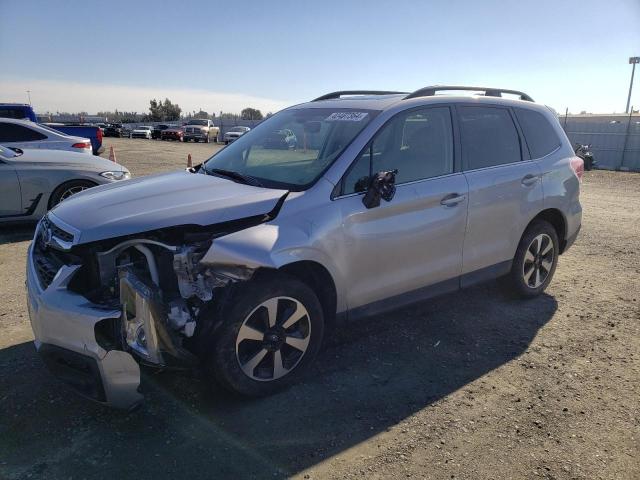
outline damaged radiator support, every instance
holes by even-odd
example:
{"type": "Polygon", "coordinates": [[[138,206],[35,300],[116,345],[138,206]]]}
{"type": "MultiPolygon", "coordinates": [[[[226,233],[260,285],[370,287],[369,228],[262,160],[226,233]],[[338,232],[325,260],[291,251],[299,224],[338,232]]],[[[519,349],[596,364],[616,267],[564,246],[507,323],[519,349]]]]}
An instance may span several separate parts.
{"type": "Polygon", "coordinates": [[[178,359],[189,360],[194,360],[193,355],[177,345],[173,334],[167,326],[167,313],[158,290],[146,284],[130,271],[122,269],[119,276],[120,299],[122,306],[122,333],[127,345],[142,359],[152,364],[164,366],[166,362],[163,351],[178,359]]]}
{"type": "Polygon", "coordinates": [[[106,251],[98,254],[99,274],[104,285],[111,278],[118,281],[114,289],[119,295],[122,312],[121,339],[129,349],[144,361],[157,366],[167,366],[168,355],[179,360],[195,361],[195,357],[183,347],[183,340],[195,334],[197,316],[203,302],[212,302],[215,288],[225,287],[233,282],[250,280],[255,270],[243,266],[207,265],[200,262],[211,243],[200,243],[178,246],[168,245],[154,240],[130,239],[106,251]],[[158,271],[161,266],[168,267],[167,262],[159,262],[152,248],[167,250],[172,257],[171,264],[177,283],[177,291],[167,294],[171,289],[170,284],[164,284],[162,278],[167,282],[166,272],[158,271]],[[146,269],[140,271],[141,265],[126,253],[128,249],[135,249],[143,256],[146,269]]]}

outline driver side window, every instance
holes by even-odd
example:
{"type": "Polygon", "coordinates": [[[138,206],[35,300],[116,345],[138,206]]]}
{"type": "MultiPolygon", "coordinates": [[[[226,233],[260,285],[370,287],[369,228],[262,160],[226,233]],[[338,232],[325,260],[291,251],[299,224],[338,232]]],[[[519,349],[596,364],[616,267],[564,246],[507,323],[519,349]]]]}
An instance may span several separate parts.
{"type": "Polygon", "coordinates": [[[348,194],[362,192],[366,189],[369,177],[377,172],[397,169],[396,183],[400,184],[453,173],[453,141],[450,111],[448,107],[437,107],[409,111],[397,115],[384,125],[355,161],[343,179],[342,194],[348,194]]]}

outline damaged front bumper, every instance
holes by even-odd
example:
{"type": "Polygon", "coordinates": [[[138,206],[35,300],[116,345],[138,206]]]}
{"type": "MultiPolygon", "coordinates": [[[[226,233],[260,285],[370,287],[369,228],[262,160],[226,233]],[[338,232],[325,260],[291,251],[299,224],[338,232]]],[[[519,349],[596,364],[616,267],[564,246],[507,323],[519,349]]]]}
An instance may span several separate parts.
{"type": "Polygon", "coordinates": [[[53,373],[84,395],[99,402],[119,408],[133,408],[144,399],[139,391],[140,381],[140,366],[129,353],[119,350],[107,350],[101,346],[96,338],[96,325],[103,321],[118,321],[123,313],[119,310],[109,309],[93,304],[82,296],[68,290],[67,285],[79,266],[63,266],[49,285],[43,289],[39,282],[32,255],[33,245],[29,248],[26,277],[27,295],[29,314],[35,338],[35,346],[53,373]]]}

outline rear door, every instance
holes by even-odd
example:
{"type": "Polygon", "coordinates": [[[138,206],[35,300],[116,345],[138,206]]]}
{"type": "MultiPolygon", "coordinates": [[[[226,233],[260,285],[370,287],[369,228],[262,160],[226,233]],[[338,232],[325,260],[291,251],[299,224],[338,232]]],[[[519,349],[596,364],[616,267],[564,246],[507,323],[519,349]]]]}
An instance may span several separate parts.
{"type": "Polygon", "coordinates": [[[35,130],[22,125],[8,122],[0,122],[0,144],[7,147],[22,148],[46,148],[48,137],[45,135],[35,130]]]}
{"type": "Polygon", "coordinates": [[[507,272],[521,236],[528,223],[543,208],[543,195],[540,166],[530,159],[511,110],[507,107],[497,106],[457,105],[456,109],[461,141],[462,166],[469,186],[468,224],[464,242],[463,259],[463,286],[482,279],[486,276],[495,276],[507,272]]]}
{"type": "Polygon", "coordinates": [[[439,284],[440,288],[456,289],[462,265],[462,250],[467,214],[467,184],[463,174],[455,169],[452,120],[450,107],[436,107],[415,109],[397,115],[385,124],[356,160],[343,179],[341,195],[335,199],[341,210],[344,242],[336,246],[335,257],[348,284],[347,300],[350,309],[368,305],[372,305],[372,312],[421,298],[426,292],[422,288],[439,284]],[[364,186],[368,177],[375,172],[397,169],[395,197],[389,202],[382,201],[379,207],[368,209],[362,203],[364,186]],[[371,304],[395,297],[396,301],[386,301],[376,306],[371,304]]]}

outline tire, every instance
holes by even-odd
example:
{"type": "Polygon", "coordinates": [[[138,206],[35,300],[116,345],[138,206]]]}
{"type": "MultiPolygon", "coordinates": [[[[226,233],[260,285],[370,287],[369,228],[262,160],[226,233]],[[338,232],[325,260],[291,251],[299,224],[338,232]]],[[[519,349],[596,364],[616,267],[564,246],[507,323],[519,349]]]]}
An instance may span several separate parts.
{"type": "Polygon", "coordinates": [[[593,168],[593,157],[589,156],[587,156],[583,159],[584,161],[584,165],[585,171],[591,171],[593,168]]]}
{"type": "Polygon", "coordinates": [[[224,142],[225,145],[228,145],[229,143],[228,139],[227,141],[224,142]]]}
{"type": "Polygon", "coordinates": [[[536,220],[531,223],[522,236],[515,255],[509,275],[504,279],[504,283],[510,292],[521,298],[532,298],[541,294],[547,287],[551,281],[556,270],[559,252],[559,240],[555,228],[549,223],[543,220],[536,220]]]}
{"type": "Polygon", "coordinates": [[[66,182],[56,188],[49,199],[48,208],[51,209],[65,199],[75,194],[97,185],[93,182],[85,180],[71,180],[73,181],[66,182]]]}
{"type": "Polygon", "coordinates": [[[248,282],[240,287],[220,316],[225,322],[219,327],[212,349],[206,349],[212,353],[205,363],[209,374],[222,386],[229,391],[247,396],[264,396],[275,392],[299,380],[320,351],[324,330],[324,322],[321,305],[315,293],[307,286],[295,278],[281,273],[272,273],[248,282]],[[301,312],[300,307],[306,312],[284,330],[283,325],[295,317],[292,312],[301,312]],[[275,306],[275,315],[270,322],[269,308],[265,304],[275,306]],[[289,343],[296,343],[296,349],[289,343]],[[267,328],[274,323],[275,327],[267,328]]]}
{"type": "Polygon", "coordinates": [[[210,140],[208,134],[207,136],[204,140],[204,143],[208,143],[206,144],[210,143],[210,140]]]}

